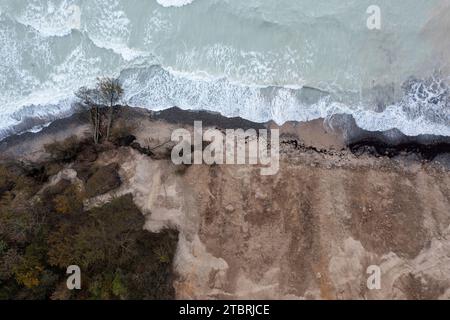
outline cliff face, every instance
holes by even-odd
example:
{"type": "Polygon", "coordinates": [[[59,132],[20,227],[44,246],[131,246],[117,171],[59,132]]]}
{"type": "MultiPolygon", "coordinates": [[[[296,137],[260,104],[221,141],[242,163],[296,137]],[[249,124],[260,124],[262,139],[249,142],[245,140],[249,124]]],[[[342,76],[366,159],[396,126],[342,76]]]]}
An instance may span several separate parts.
{"type": "Polygon", "coordinates": [[[178,298],[311,298],[315,299],[358,298],[448,298],[450,283],[450,242],[447,238],[450,234],[450,178],[448,171],[417,165],[404,167],[389,160],[356,159],[348,155],[342,157],[305,154],[290,155],[283,159],[278,176],[261,177],[258,169],[247,166],[192,166],[182,174],[168,161],[153,161],[135,152],[122,150],[125,161],[122,166],[124,176],[138,206],[149,214],[146,225],[147,230],[156,231],[165,226],[177,228],[181,233],[175,263],[178,278],[175,285],[178,298]],[[381,289],[370,291],[366,286],[368,265],[381,266],[381,289]]]}
{"type": "MultiPolygon", "coordinates": [[[[132,147],[113,147],[100,153],[94,165],[101,166],[117,163],[122,184],[119,188],[90,200],[85,205],[95,207],[109,201],[115,196],[132,193],[135,204],[146,216],[145,229],[155,233],[169,227],[179,230],[179,239],[173,266],[176,276],[174,283],[177,298],[311,299],[405,299],[450,298],[450,170],[436,162],[424,163],[409,155],[394,158],[376,157],[366,154],[357,156],[347,150],[318,150],[293,144],[291,136],[282,143],[279,174],[261,177],[259,167],[248,165],[195,165],[183,167],[175,166],[167,157],[171,144],[159,147],[149,156],[132,147]],[[366,284],[368,277],[367,268],[372,265],[381,267],[381,289],[369,290],[366,284]]],[[[170,132],[179,125],[146,117],[136,122],[131,131],[140,146],[159,146],[170,138],[170,132]]]]}

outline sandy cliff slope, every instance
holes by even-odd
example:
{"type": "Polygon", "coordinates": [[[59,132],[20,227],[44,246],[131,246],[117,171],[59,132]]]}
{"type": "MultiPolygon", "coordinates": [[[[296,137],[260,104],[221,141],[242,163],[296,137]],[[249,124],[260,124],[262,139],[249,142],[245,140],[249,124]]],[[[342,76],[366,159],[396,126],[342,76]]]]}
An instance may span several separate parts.
{"type": "MultiPolygon", "coordinates": [[[[170,144],[158,149],[153,156],[145,155],[134,147],[119,147],[110,149],[100,154],[96,164],[118,163],[123,184],[119,189],[91,201],[90,205],[95,206],[118,194],[131,193],[136,204],[146,216],[145,228],[150,231],[157,231],[169,227],[180,231],[174,266],[177,276],[174,284],[178,298],[339,299],[368,299],[391,298],[398,299],[437,298],[450,299],[450,169],[436,161],[422,162],[416,155],[407,153],[394,157],[375,156],[366,153],[354,154],[347,149],[333,148],[321,150],[302,145],[302,131],[293,139],[293,128],[284,128],[290,135],[283,138],[279,173],[272,176],[262,176],[258,167],[249,165],[196,165],[178,168],[165,155],[170,149],[170,144]],[[374,264],[381,268],[381,289],[372,291],[367,288],[367,267],[374,264]]],[[[131,131],[141,146],[156,146],[168,140],[172,131],[181,125],[169,121],[142,116],[131,131]]],[[[27,157],[21,150],[19,141],[3,149],[4,155],[27,157]]],[[[48,139],[49,133],[38,138],[25,139],[29,149],[39,145],[39,139],[48,139]]],[[[38,152],[37,148],[32,155],[35,159],[46,155],[38,152]]],[[[337,140],[320,137],[321,144],[331,140],[335,145],[337,140]]],[[[307,125],[305,131],[317,134],[317,130],[307,125]]],[[[77,127],[76,133],[84,132],[77,127]]]]}

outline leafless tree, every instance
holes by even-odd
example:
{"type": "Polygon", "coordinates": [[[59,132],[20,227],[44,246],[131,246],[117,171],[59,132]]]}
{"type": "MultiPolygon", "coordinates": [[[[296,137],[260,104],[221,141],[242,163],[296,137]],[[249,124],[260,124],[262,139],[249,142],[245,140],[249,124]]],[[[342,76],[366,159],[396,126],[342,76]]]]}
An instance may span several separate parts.
{"type": "Polygon", "coordinates": [[[101,101],[102,99],[103,104],[108,106],[108,110],[106,140],[109,140],[110,132],[111,127],[113,119],[113,110],[115,105],[119,102],[122,97],[124,92],[119,80],[106,77],[98,78],[97,89],[100,95],[101,101]]]}
{"type": "Polygon", "coordinates": [[[93,125],[93,132],[94,144],[98,144],[100,137],[100,126],[101,124],[99,100],[99,92],[95,89],[90,89],[86,87],[81,87],[75,94],[78,99],[80,99],[82,106],[90,109],[92,125],[93,125]]]}
{"type": "Polygon", "coordinates": [[[93,126],[94,143],[98,144],[102,135],[101,129],[102,127],[102,114],[99,110],[103,107],[108,108],[107,117],[106,136],[106,140],[109,140],[111,126],[113,119],[113,113],[114,107],[120,100],[123,95],[123,89],[118,79],[105,77],[97,79],[96,87],[93,89],[85,87],[80,88],[75,94],[81,102],[82,106],[89,108],[91,113],[91,118],[93,126]]]}

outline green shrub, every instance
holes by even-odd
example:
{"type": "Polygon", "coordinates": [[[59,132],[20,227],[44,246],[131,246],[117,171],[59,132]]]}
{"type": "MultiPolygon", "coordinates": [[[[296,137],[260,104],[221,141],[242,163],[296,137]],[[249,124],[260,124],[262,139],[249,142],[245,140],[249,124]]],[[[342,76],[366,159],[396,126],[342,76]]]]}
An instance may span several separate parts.
{"type": "Polygon", "coordinates": [[[174,299],[172,264],[178,239],[178,233],[170,229],[154,235],[142,229],[146,219],[135,205],[131,195],[120,197],[101,207],[86,211],[83,206],[85,198],[103,194],[120,186],[121,181],[116,164],[98,168],[89,166],[93,158],[87,154],[81,157],[78,150],[88,150],[77,145],[73,139],[68,142],[47,146],[51,152],[53,160],[41,165],[16,163],[0,164],[0,299],[174,299]],[[47,177],[55,174],[63,168],[64,162],[76,159],[74,168],[78,169],[77,165],[86,169],[86,193],[81,192],[77,185],[68,180],[62,180],[56,184],[43,189],[47,177]],[[65,285],[67,267],[74,264],[82,268],[82,291],[69,291],[65,285]]]}
{"type": "Polygon", "coordinates": [[[143,231],[144,217],[134,204],[131,196],[127,195],[116,199],[101,207],[93,209],[86,214],[86,220],[75,229],[71,229],[67,224],[50,235],[49,261],[53,265],[61,268],[70,264],[75,264],[80,266],[82,270],[88,270],[86,284],[87,292],[80,292],[81,295],[86,294],[93,299],[167,299],[174,298],[172,263],[178,239],[177,232],[167,230],[158,234],[153,234],[143,231]]]}

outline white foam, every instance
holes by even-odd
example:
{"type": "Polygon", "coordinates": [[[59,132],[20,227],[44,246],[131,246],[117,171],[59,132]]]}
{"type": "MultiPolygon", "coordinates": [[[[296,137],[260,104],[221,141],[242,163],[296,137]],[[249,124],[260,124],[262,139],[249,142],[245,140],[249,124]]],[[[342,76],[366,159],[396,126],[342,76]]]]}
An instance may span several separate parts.
{"type": "Polygon", "coordinates": [[[239,116],[257,122],[262,122],[273,120],[279,124],[289,121],[307,121],[320,118],[328,118],[336,114],[348,114],[353,115],[358,126],[369,131],[382,131],[397,128],[407,135],[432,134],[450,136],[450,126],[445,124],[445,120],[436,122],[421,115],[412,117],[401,104],[388,106],[384,112],[374,112],[366,105],[349,105],[333,101],[330,96],[325,96],[312,103],[302,102],[298,97],[298,90],[284,87],[273,87],[249,86],[229,81],[225,78],[209,78],[206,73],[189,75],[181,72],[175,72],[156,67],[143,70],[135,70],[131,73],[124,73],[123,78],[126,91],[126,100],[130,105],[150,108],[156,110],[177,106],[184,109],[203,110],[215,111],[229,117],[239,116]]]}
{"type": "Polygon", "coordinates": [[[73,1],[64,1],[57,6],[50,1],[44,6],[38,1],[29,1],[24,13],[16,17],[16,21],[24,25],[29,26],[36,30],[43,36],[49,37],[52,36],[64,36],[70,34],[72,30],[79,30],[81,27],[81,10],[79,6],[74,4],[73,1]]]}
{"type": "Polygon", "coordinates": [[[159,4],[164,7],[179,7],[187,5],[192,3],[195,0],[156,0],[158,4],[159,4]]]}
{"type": "Polygon", "coordinates": [[[146,52],[129,46],[128,43],[132,29],[132,23],[123,9],[123,4],[117,0],[111,0],[106,3],[103,1],[96,1],[89,9],[86,13],[87,20],[83,27],[83,31],[87,34],[97,47],[108,49],[121,56],[127,62],[131,61],[139,57],[146,56],[146,52]]]}
{"type": "Polygon", "coordinates": [[[140,57],[144,57],[149,55],[149,53],[136,49],[128,47],[126,44],[122,43],[116,43],[108,41],[104,41],[98,38],[95,38],[91,39],[93,42],[97,47],[111,50],[115,53],[121,56],[125,61],[129,62],[134,60],[140,57]]]}
{"type": "MultiPolygon", "coordinates": [[[[340,113],[352,114],[360,127],[370,130],[383,130],[397,128],[409,135],[425,133],[450,135],[450,106],[432,103],[444,93],[418,87],[417,94],[405,97],[382,112],[373,112],[373,105],[359,105],[346,97],[355,97],[362,87],[367,88],[362,82],[361,72],[375,78],[378,74],[360,67],[357,55],[346,56],[351,53],[338,36],[342,30],[338,28],[336,38],[327,38],[327,34],[317,43],[308,28],[309,22],[322,28],[319,20],[290,19],[290,13],[280,10],[272,17],[271,0],[258,5],[259,10],[247,10],[248,2],[231,3],[225,6],[214,4],[205,16],[204,11],[165,10],[161,7],[177,7],[189,4],[194,0],[159,0],[141,8],[131,7],[128,0],[81,1],[77,0],[0,0],[8,4],[0,9],[0,122],[0,130],[18,124],[28,117],[52,119],[71,110],[67,103],[79,86],[91,86],[97,76],[116,76],[123,70],[127,102],[133,105],[157,110],[174,106],[187,109],[216,111],[226,116],[238,116],[260,122],[271,120],[281,123],[291,120],[305,121],[340,113]],[[304,84],[336,93],[336,99],[311,97],[304,84]],[[325,48],[331,41],[346,58],[334,60],[325,48]],[[217,33],[217,28],[230,28],[237,23],[242,33],[217,33]],[[194,31],[207,25],[213,28],[198,38],[190,31],[191,23],[194,31]],[[146,57],[157,53],[156,59],[164,68],[149,66],[154,61],[146,57]],[[290,29],[298,26],[297,22],[308,22],[303,29],[290,29]],[[223,18],[219,27],[214,24],[218,17],[223,18]]],[[[391,72],[399,75],[393,80],[387,75],[386,83],[403,81],[403,73],[391,72]]],[[[301,9],[296,1],[292,1],[292,9],[301,9]]],[[[189,9],[202,9],[199,1],[189,9]]],[[[415,67],[406,64],[408,72],[414,73],[415,67]]],[[[415,63],[413,57],[406,56],[405,60],[415,63]]],[[[388,51],[399,63],[396,53],[388,51]]],[[[377,70],[382,66],[373,61],[377,70]]],[[[323,96],[313,91],[312,96],[323,96]]]]}
{"type": "MultiPolygon", "coordinates": [[[[299,100],[297,91],[291,88],[277,87],[268,88],[264,87],[240,85],[223,78],[210,78],[206,75],[189,75],[178,72],[171,72],[158,66],[147,68],[126,70],[121,77],[125,91],[124,102],[132,106],[141,107],[146,107],[153,110],[160,110],[176,106],[185,109],[214,111],[229,117],[239,116],[252,121],[261,122],[273,120],[279,124],[289,121],[306,121],[322,118],[328,118],[336,114],[352,114],[358,126],[369,131],[382,131],[397,128],[405,134],[412,136],[423,134],[430,134],[450,136],[450,127],[444,123],[431,121],[424,116],[412,117],[407,114],[407,110],[398,105],[391,105],[382,112],[370,111],[367,105],[348,105],[334,101],[328,96],[322,97],[314,103],[308,104],[299,100]],[[269,91],[270,95],[265,94],[269,91]]],[[[35,102],[32,106],[19,108],[12,114],[1,114],[0,119],[0,130],[18,124],[26,118],[52,119],[70,113],[73,94],[70,90],[56,94],[49,89],[29,96],[23,101],[15,101],[23,105],[31,101],[35,102]]]]}
{"type": "Polygon", "coordinates": [[[240,50],[233,46],[217,43],[212,45],[204,46],[200,48],[195,47],[181,51],[176,57],[176,61],[171,65],[172,70],[182,70],[187,74],[202,73],[206,73],[205,69],[209,70],[208,74],[213,74],[217,78],[226,78],[233,82],[250,86],[259,86],[263,87],[272,86],[279,86],[295,88],[302,87],[305,83],[301,70],[309,68],[311,61],[300,52],[287,46],[280,50],[276,48],[262,52],[258,52],[253,50],[240,50]]]}

